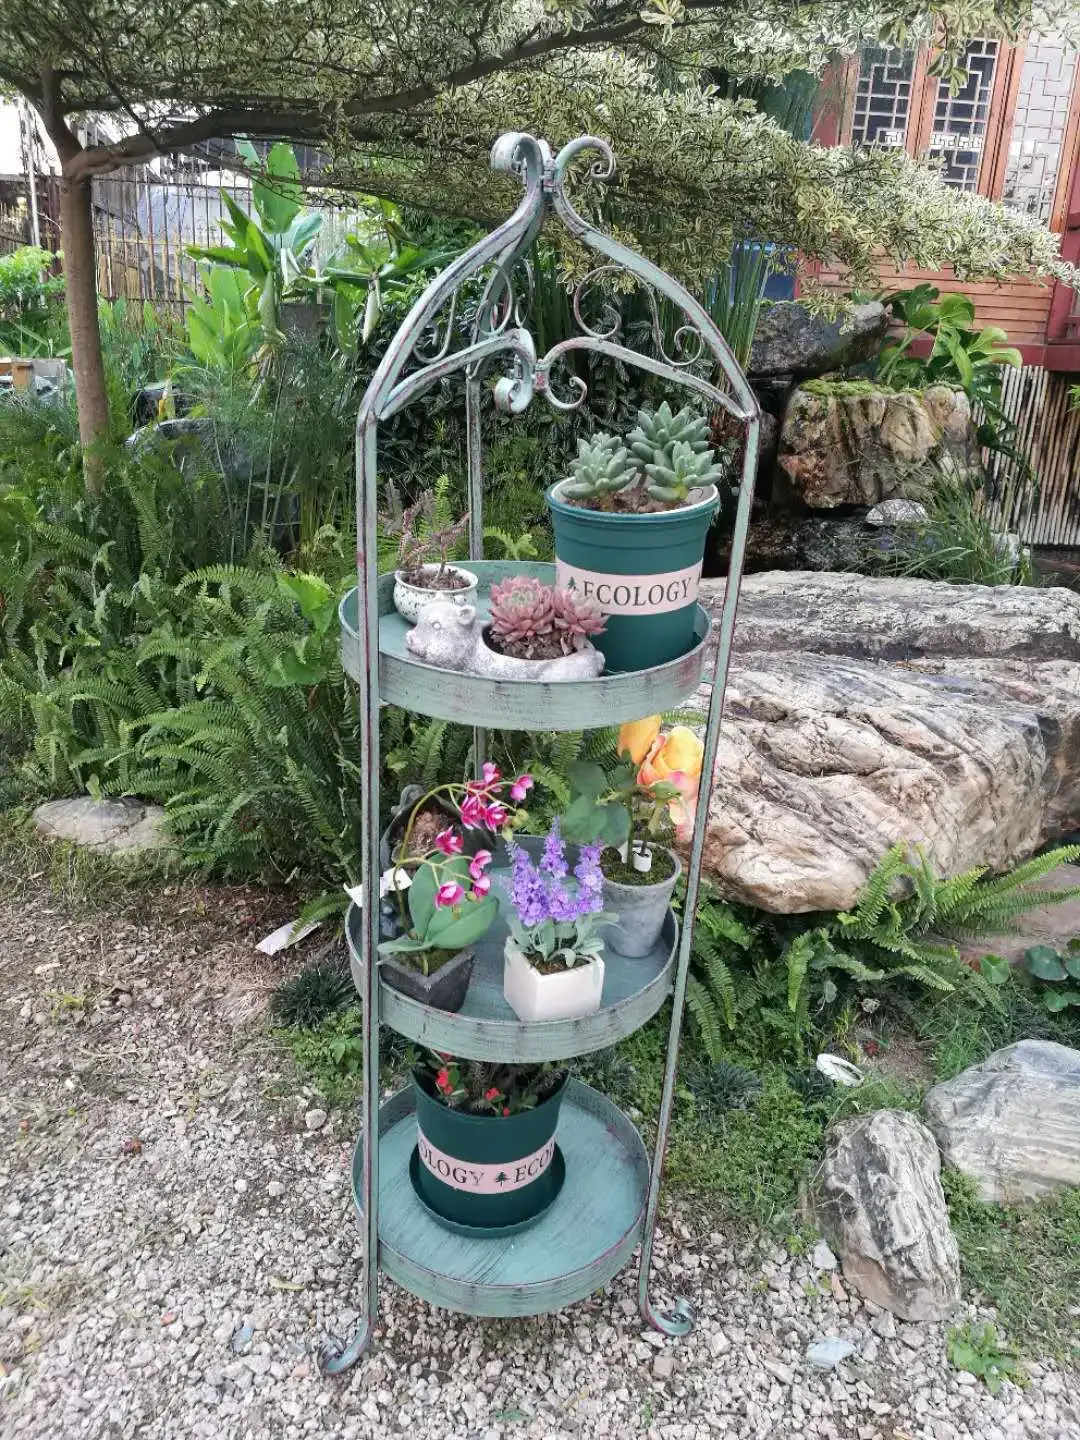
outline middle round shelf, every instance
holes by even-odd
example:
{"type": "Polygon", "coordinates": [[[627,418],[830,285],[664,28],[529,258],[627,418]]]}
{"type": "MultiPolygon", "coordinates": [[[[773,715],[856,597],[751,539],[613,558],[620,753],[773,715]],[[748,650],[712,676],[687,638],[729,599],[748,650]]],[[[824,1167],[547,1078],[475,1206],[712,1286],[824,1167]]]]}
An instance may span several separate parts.
{"type": "MultiPolygon", "coordinates": [[[[460,1012],[437,1010],[405,995],[379,980],[379,1019],[405,1037],[433,1049],[476,1060],[525,1063],[568,1059],[603,1049],[638,1030],[659,1011],[672,988],[678,937],[678,921],[669,909],[658,944],[643,958],[624,957],[606,948],[604,984],[599,1012],[581,1018],[525,1024],[519,1020],[503,997],[503,945],[508,932],[501,915],[475,947],[476,957],[469,987],[460,1012]]],[[[362,916],[357,906],[350,906],[346,924],[353,980],[359,990],[362,973],[362,916]]],[[[494,867],[490,873],[501,891],[500,870],[494,867]]]]}

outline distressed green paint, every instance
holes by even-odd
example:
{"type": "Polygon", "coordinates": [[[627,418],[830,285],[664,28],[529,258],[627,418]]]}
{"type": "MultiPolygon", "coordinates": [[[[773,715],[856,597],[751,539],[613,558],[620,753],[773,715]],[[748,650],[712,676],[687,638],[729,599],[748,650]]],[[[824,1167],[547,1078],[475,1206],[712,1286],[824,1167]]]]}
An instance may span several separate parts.
{"type": "MultiPolygon", "coordinates": [[[[502,916],[475,946],[474,971],[460,1012],[437,1011],[382,983],[380,987],[380,1010],[383,1020],[398,1033],[428,1048],[487,1061],[530,1063],[568,1059],[603,1049],[635,1032],[659,1011],[672,990],[678,927],[674,914],[669,910],[659,942],[646,956],[630,958],[607,952],[601,1007],[597,1013],[576,1019],[523,1024],[503,998],[503,944],[508,931],[502,916]]],[[[354,981],[360,986],[362,961],[361,912],[350,906],[346,926],[354,981]]],[[[499,890],[506,872],[493,867],[494,889],[499,890]]]]}
{"type": "MultiPolygon", "coordinates": [[[[379,703],[391,703],[474,726],[477,764],[485,752],[487,725],[539,730],[590,728],[656,713],[692,694],[703,671],[710,622],[695,612],[696,647],[670,667],[606,676],[582,685],[496,685],[404,663],[393,629],[384,625],[392,580],[377,577],[378,430],[381,423],[454,374],[464,378],[469,447],[470,554],[479,571],[483,532],[479,397],[496,365],[502,370],[491,391],[497,408],[517,415],[538,395],[556,410],[573,410],[587,398],[583,383],[569,384],[560,369],[572,351],[590,351],[694,392],[746,426],[727,584],[716,630],[715,662],[704,736],[703,776],[714,774],[757,461],[761,413],[748,383],[716,325],[686,288],[576,212],[566,192],[566,177],[580,155],[591,151],[593,177],[614,178],[615,157],[605,140],[582,135],[554,155],[546,142],[515,132],[499,138],[492,150],[492,167],[520,181],[523,195],[515,213],[455,260],[419,297],[382,357],[359,408],[356,434],[357,590],[342,606],[343,664],[359,685],[362,753],[363,882],[369,896],[378,891],[379,703]],[[549,213],[599,259],[573,300],[578,332],[538,357],[513,293],[513,267],[529,251],[549,213]],[[666,353],[657,323],[650,353],[630,350],[614,331],[594,332],[582,318],[580,289],[611,268],[623,270],[655,301],[670,302],[683,316],[678,353],[697,340],[710,373],[695,374],[688,361],[666,353]],[[456,327],[445,319],[451,297],[482,274],[487,277],[467,343],[455,350],[456,327]],[[434,325],[434,353],[420,353],[434,325]]],[[[677,1061],[709,805],[698,806],[687,872],[685,912],[692,920],[678,937],[666,1064],[651,1167],[639,1137],[617,1107],[576,1082],[569,1089],[558,1134],[566,1160],[566,1189],[523,1236],[481,1240],[450,1234],[426,1212],[411,1188],[407,1167],[416,1132],[410,1092],[379,1106],[380,985],[376,982],[377,908],[350,927],[364,1015],[364,1132],[354,1160],[354,1184],[365,1234],[361,1322],[349,1343],[323,1349],[323,1371],[340,1374],[363,1355],[376,1327],[380,1268],[425,1300],[478,1315],[521,1316],[562,1307],[601,1287],[627,1262],[640,1239],[638,1301],[644,1322],[671,1336],[687,1333],[693,1308],[680,1298],[667,1310],[652,1301],[651,1268],[663,1165],[675,1094],[677,1061]]]]}
{"type": "MultiPolygon", "coordinates": [[[[565,730],[607,726],[676,708],[697,690],[703,674],[711,626],[710,618],[700,606],[693,607],[694,648],[666,664],[628,674],[602,675],[596,680],[540,683],[528,681],[497,681],[465,673],[451,672],[420,663],[404,648],[409,626],[392,607],[393,574],[380,577],[378,584],[379,683],[381,700],[415,712],[472,725],[482,716],[489,728],[565,730]]],[[[491,585],[513,574],[527,574],[554,584],[555,567],[549,563],[469,561],[481,582],[476,607],[483,617],[488,613],[491,585]]],[[[361,664],[357,611],[357,591],[350,590],[340,606],[343,666],[347,674],[359,681],[361,664]]]]}
{"type": "MultiPolygon", "coordinates": [[[[512,1237],[480,1239],[453,1234],[426,1212],[414,1193],[408,1174],[409,1157],[416,1142],[416,1122],[412,1088],[400,1092],[382,1106],[379,1116],[380,1151],[379,1238],[380,1265],[391,1278],[421,1298],[437,1306],[483,1316],[520,1317],[552,1311],[583,1299],[608,1282],[628,1261],[639,1239],[649,1177],[649,1158],[639,1135],[625,1115],[602,1095],[577,1081],[569,1082],[555,1137],[567,1163],[565,1185],[555,1204],[528,1229],[512,1237]]],[[[353,1195],[362,1214],[365,1204],[359,1143],[353,1160],[353,1195]]]]}

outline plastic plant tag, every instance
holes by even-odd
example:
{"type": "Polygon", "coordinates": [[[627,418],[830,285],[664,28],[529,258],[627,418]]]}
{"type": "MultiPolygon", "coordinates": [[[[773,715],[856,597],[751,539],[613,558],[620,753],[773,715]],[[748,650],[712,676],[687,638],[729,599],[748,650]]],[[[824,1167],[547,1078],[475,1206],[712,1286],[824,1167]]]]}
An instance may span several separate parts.
{"type": "Polygon", "coordinates": [[[298,943],[318,928],[321,922],[316,919],[297,929],[295,920],[279,927],[257,944],[256,949],[260,952],[271,956],[298,943]]]}
{"type": "MultiPolygon", "coordinates": [[[[412,883],[412,876],[403,868],[390,868],[383,872],[380,878],[380,898],[384,898],[388,894],[392,892],[400,892],[409,888],[412,883]]],[[[363,884],[351,886],[343,886],[345,892],[358,908],[363,908],[363,884]]]]}

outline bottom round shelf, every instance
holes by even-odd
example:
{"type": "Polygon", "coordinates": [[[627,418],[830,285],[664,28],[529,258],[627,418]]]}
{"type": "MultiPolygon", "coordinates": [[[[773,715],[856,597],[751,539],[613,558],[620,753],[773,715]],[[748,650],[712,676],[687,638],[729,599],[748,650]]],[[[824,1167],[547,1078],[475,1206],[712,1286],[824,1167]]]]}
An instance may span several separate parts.
{"type": "MultiPolygon", "coordinates": [[[[530,1229],[502,1238],[470,1238],[449,1231],[430,1216],[413,1192],[409,1177],[409,1160],[417,1139],[412,1087],[394,1096],[380,1108],[379,1265],[393,1280],[431,1304],[480,1316],[521,1317],[558,1309],[584,1298],[611,1279],[626,1263],[640,1237],[649,1183],[649,1161],[642,1139],[627,1117],[608,1099],[579,1081],[571,1081],[564,1099],[556,1138],[566,1160],[566,1181],[555,1203],[530,1229]]],[[[362,1136],[353,1155],[353,1190],[358,1209],[362,1211],[362,1136]]]]}

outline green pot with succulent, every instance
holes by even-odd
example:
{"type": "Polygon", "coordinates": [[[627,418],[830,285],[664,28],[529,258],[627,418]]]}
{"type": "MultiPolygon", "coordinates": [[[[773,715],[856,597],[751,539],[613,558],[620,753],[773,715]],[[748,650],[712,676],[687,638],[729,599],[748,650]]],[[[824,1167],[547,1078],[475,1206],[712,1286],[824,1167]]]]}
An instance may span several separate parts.
{"type": "Polygon", "coordinates": [[[553,523],[558,586],[577,590],[597,602],[606,619],[606,628],[596,643],[604,655],[608,672],[631,671],[666,663],[686,653],[693,646],[695,609],[708,530],[721,500],[717,486],[724,472],[709,442],[708,420],[685,407],[676,413],[666,401],[656,411],[640,410],[636,427],[624,439],[605,433],[580,441],[572,472],[546,493],[553,523]]]}
{"type": "Polygon", "coordinates": [[[438,1221],[457,1231],[505,1233],[531,1225],[552,1203],[561,1189],[566,1170],[554,1139],[569,1072],[551,1065],[495,1064],[459,1059],[447,1054],[427,1050],[414,1058],[412,1074],[417,1116],[417,1145],[410,1163],[410,1178],[418,1198],[438,1221]]]}

